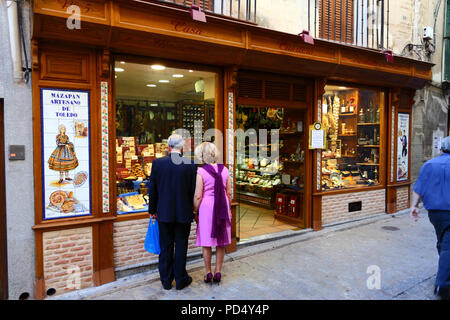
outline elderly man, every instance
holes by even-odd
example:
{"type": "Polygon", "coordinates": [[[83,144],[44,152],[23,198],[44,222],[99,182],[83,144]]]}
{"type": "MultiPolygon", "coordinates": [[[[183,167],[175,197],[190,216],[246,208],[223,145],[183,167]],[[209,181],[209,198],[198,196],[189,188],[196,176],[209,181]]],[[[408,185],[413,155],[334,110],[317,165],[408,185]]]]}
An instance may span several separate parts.
{"type": "Polygon", "coordinates": [[[174,278],[176,282],[176,289],[180,290],[189,285],[192,281],[186,270],[186,260],[188,245],[188,240],[193,219],[193,198],[195,190],[197,167],[191,160],[183,157],[181,153],[184,143],[183,139],[180,135],[174,134],[168,138],[169,156],[153,160],[149,191],[149,213],[151,217],[156,217],[158,221],[161,251],[159,257],[159,266],[160,278],[164,289],[171,290],[174,278]]]}
{"type": "Polygon", "coordinates": [[[437,248],[439,255],[439,262],[435,285],[435,292],[443,299],[449,299],[450,281],[450,136],[443,139],[442,150],[443,152],[441,156],[432,159],[426,162],[421,169],[419,176],[414,187],[413,199],[412,202],[411,215],[416,222],[419,217],[418,202],[422,199],[424,206],[428,211],[429,218],[435,229],[437,237],[437,248]]]}

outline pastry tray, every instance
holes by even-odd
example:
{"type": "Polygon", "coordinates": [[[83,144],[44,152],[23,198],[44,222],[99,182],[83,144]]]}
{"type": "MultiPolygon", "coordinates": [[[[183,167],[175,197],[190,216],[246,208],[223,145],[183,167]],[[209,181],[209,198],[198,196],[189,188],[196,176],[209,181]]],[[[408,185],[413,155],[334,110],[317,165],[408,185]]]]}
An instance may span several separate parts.
{"type": "MultiPolygon", "coordinates": [[[[127,211],[123,212],[118,210],[117,213],[118,215],[125,214],[138,213],[142,212],[146,212],[148,211],[148,207],[146,204],[145,207],[142,209],[127,211]]],[[[139,194],[138,192],[132,192],[128,193],[120,194],[116,197],[118,198],[123,197],[121,198],[126,198],[126,197],[139,194]]]]}

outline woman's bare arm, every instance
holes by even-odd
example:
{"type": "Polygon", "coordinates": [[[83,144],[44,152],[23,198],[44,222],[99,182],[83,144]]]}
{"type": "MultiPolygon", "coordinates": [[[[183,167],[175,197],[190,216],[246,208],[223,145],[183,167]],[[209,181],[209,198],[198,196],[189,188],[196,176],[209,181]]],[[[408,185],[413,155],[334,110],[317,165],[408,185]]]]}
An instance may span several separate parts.
{"type": "Polygon", "coordinates": [[[227,197],[228,195],[230,206],[231,204],[232,199],[231,192],[231,180],[229,177],[227,180],[226,189],[227,197]]]}
{"type": "Polygon", "coordinates": [[[196,185],[193,202],[195,212],[198,212],[199,207],[201,203],[203,192],[203,181],[201,175],[197,174],[196,179],[196,185]]]}

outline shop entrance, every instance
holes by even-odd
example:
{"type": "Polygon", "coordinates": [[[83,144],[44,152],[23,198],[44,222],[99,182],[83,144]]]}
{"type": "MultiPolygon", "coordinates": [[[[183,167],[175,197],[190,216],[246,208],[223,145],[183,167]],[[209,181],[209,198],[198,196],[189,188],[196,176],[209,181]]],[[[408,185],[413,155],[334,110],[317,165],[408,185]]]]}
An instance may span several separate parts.
{"type": "Polygon", "coordinates": [[[307,213],[305,192],[306,180],[306,169],[309,158],[307,150],[307,125],[309,121],[309,114],[308,105],[312,96],[312,88],[307,81],[268,77],[245,73],[239,76],[239,90],[236,111],[236,127],[238,131],[236,146],[236,199],[238,203],[236,216],[238,241],[244,241],[253,237],[306,227],[305,222],[307,213]]]}
{"type": "Polygon", "coordinates": [[[6,225],[6,213],[5,180],[5,165],[4,161],[5,157],[4,150],[4,110],[3,99],[0,99],[0,299],[4,300],[8,299],[8,282],[7,259],[7,239],[6,234],[7,230],[6,225]]]}

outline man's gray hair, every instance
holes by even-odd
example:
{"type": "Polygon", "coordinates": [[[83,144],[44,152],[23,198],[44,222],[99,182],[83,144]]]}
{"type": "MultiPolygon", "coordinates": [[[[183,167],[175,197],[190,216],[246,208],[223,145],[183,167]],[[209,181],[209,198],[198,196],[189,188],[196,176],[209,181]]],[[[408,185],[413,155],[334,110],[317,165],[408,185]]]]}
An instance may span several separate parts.
{"type": "Polygon", "coordinates": [[[441,148],[443,152],[448,153],[450,153],[450,136],[448,136],[443,139],[441,148]]]}
{"type": "Polygon", "coordinates": [[[172,149],[180,150],[182,149],[184,145],[184,141],[183,137],[177,134],[172,134],[168,139],[168,146],[172,149]]]}

